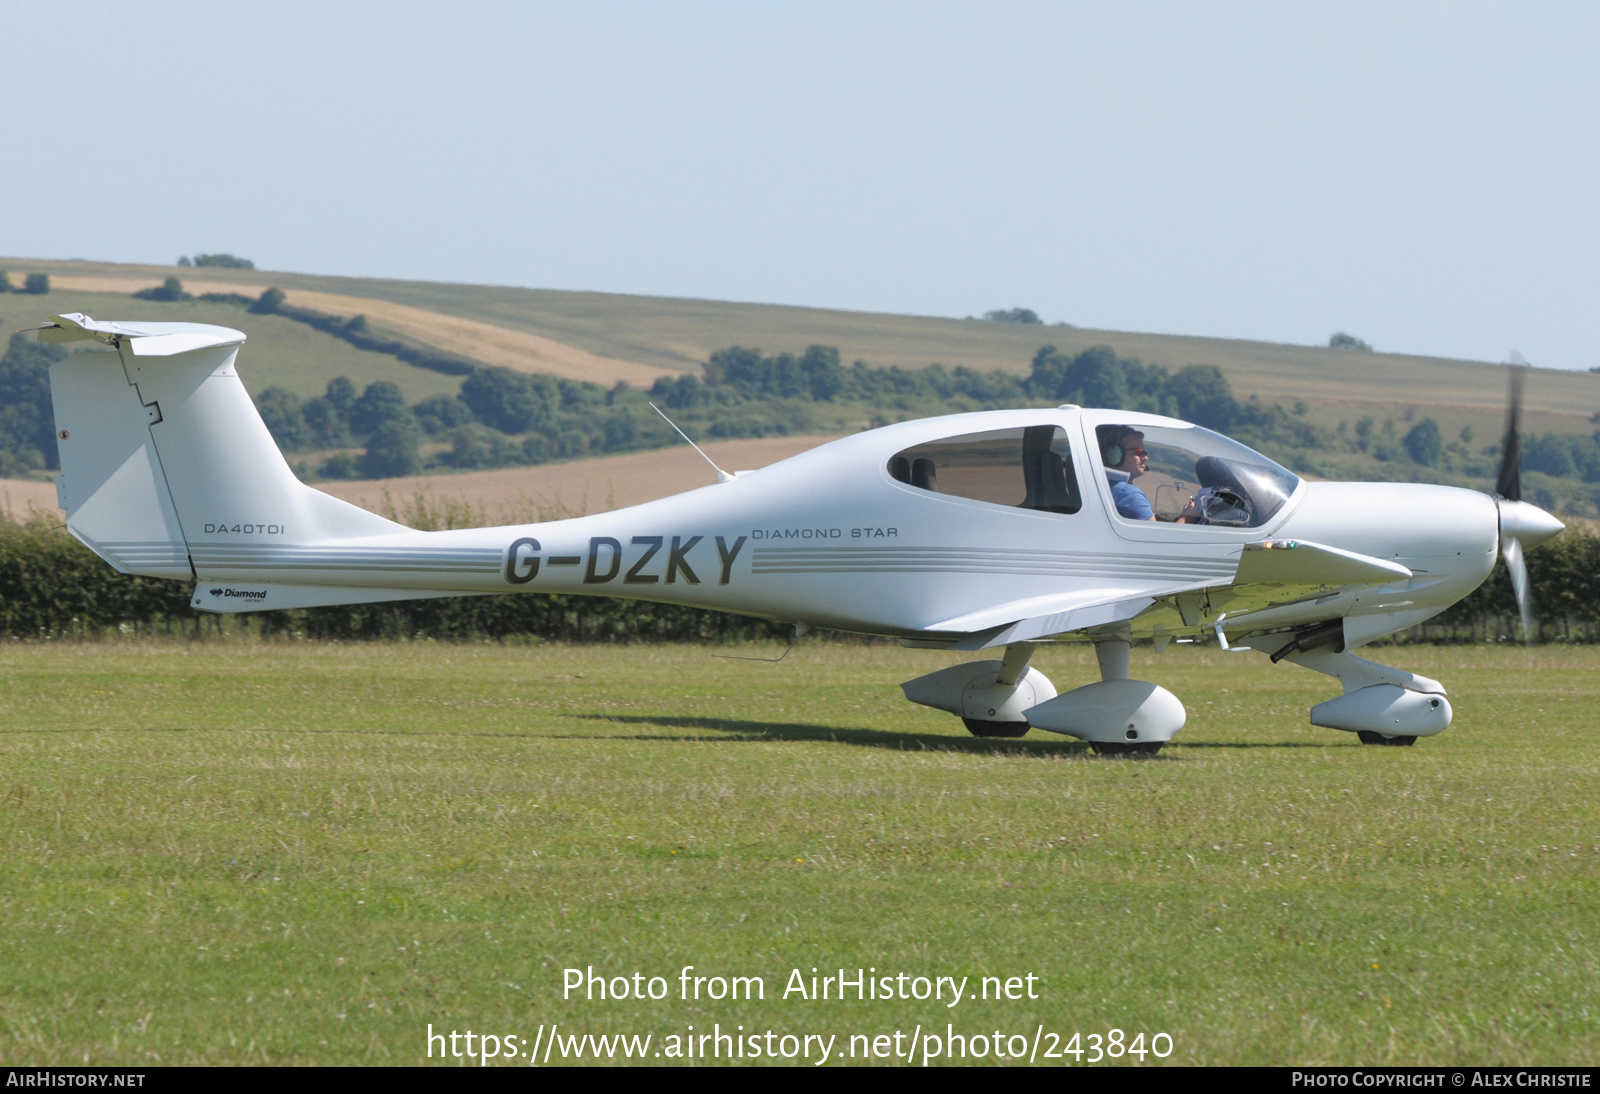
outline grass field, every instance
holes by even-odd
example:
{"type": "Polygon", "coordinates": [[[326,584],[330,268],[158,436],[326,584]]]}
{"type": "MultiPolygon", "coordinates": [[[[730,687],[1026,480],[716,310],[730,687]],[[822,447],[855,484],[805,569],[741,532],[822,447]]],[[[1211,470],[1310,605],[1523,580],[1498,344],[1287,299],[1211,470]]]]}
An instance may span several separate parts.
{"type": "MultiPolygon", "coordinates": [[[[543,1023],[572,1032],[684,1035],[686,1028],[836,1034],[834,1063],[853,1035],[923,1031],[1170,1034],[1172,1063],[1586,1063],[1600,1061],[1600,824],[1594,720],[1600,705],[1600,651],[1394,648],[1383,656],[1451,686],[1457,725],[1412,749],[1376,749],[1306,724],[1306,707],[1331,693],[1321,676],[1208,651],[1136,653],[1136,665],[1186,700],[1190,727],[1154,760],[1104,760],[1047,733],[997,745],[969,738],[954,718],[905,704],[894,684],[955,658],[882,646],[805,643],[780,665],[714,659],[712,648],[295,644],[236,639],[187,644],[146,640],[0,647],[0,1063],[424,1062],[426,1027],[534,1037],[543,1023]],[[840,968],[921,975],[1036,977],[1037,1000],[963,1003],[782,1000],[789,971],[840,968]],[[662,975],[672,992],[664,1002],[562,1000],[562,969],[592,965],[607,975],[662,975]],[[680,967],[706,975],[763,975],[765,1001],[678,1001],[680,967]]],[[[1092,656],[1063,647],[1036,659],[1061,687],[1090,679],[1092,656]]]]}

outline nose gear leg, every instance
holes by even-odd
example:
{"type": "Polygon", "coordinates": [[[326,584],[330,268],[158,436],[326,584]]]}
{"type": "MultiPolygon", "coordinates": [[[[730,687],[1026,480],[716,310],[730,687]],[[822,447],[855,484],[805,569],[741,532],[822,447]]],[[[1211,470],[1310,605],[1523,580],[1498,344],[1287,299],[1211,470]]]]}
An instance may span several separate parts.
{"type": "Polygon", "coordinates": [[[1449,726],[1454,715],[1444,688],[1438,681],[1404,670],[1372,662],[1343,650],[1342,643],[1321,644],[1307,650],[1293,640],[1274,655],[1273,660],[1285,659],[1339,680],[1344,694],[1313,706],[1309,716],[1313,725],[1355,732],[1364,744],[1411,745],[1417,737],[1438,734],[1449,726]]]}

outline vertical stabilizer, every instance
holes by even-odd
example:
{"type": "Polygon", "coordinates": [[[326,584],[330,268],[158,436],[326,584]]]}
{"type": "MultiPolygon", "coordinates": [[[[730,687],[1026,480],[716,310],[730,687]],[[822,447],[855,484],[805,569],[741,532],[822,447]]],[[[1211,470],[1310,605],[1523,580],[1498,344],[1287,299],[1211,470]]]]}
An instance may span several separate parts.
{"type": "Polygon", "coordinates": [[[284,548],[405,531],[400,525],[304,485],[295,478],[238,377],[234,362],[245,335],[227,328],[181,323],[103,323],[81,315],[64,315],[40,336],[54,342],[92,338],[110,345],[116,352],[79,353],[50,370],[62,459],[61,499],[71,531],[119,569],[152,576],[205,578],[208,567],[270,557],[284,548]]]}

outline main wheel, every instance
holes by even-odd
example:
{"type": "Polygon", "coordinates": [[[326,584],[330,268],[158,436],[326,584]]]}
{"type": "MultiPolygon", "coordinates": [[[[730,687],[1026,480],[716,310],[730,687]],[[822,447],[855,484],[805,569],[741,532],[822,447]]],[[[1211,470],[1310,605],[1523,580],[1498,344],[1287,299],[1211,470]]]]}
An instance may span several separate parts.
{"type": "Polygon", "coordinates": [[[1091,742],[1091,746],[1098,755],[1109,756],[1155,755],[1160,751],[1163,742],[1126,743],[1121,742],[1091,742]]]}
{"type": "Polygon", "coordinates": [[[1031,729],[1027,721],[1013,722],[986,721],[963,717],[964,724],[973,735],[982,738],[1021,738],[1031,729]]]}
{"type": "Polygon", "coordinates": [[[1401,747],[1414,745],[1417,738],[1413,735],[1401,735],[1389,736],[1373,731],[1358,731],[1358,737],[1362,744],[1385,746],[1394,746],[1401,747]]]}

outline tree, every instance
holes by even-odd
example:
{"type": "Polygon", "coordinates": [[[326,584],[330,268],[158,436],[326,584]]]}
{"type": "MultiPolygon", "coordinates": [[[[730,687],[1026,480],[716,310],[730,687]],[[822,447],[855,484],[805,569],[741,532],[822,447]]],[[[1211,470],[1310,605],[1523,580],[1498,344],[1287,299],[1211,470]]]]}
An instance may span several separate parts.
{"type": "Polygon", "coordinates": [[[280,449],[284,451],[291,451],[305,447],[310,435],[300,401],[295,394],[279,386],[271,386],[262,391],[255,401],[259,413],[280,449]]]}
{"type": "Polygon", "coordinates": [[[1074,359],[1066,374],[1066,385],[1069,395],[1085,406],[1119,409],[1127,403],[1127,378],[1121,361],[1110,347],[1101,345],[1085,350],[1074,359]]]}
{"type": "Polygon", "coordinates": [[[473,417],[471,409],[457,397],[441,394],[426,398],[415,406],[414,411],[420,425],[427,435],[432,436],[469,424],[473,417]]]}
{"type": "Polygon", "coordinates": [[[479,420],[506,433],[520,433],[543,427],[549,422],[554,407],[559,405],[559,397],[549,377],[533,377],[500,367],[474,370],[463,382],[460,397],[479,420]]]}
{"type": "Polygon", "coordinates": [[[1108,345],[1094,346],[1069,359],[1052,345],[1046,345],[1036,352],[1027,386],[1036,397],[1081,403],[1087,407],[1124,408],[1129,400],[1129,364],[1137,367],[1141,381],[1146,378],[1143,366],[1120,358],[1108,345]]]}
{"type": "Polygon", "coordinates": [[[307,433],[308,447],[331,448],[346,445],[350,441],[348,424],[344,414],[326,397],[317,397],[303,403],[300,409],[307,433]]]}
{"type": "Polygon", "coordinates": [[[1066,374],[1072,360],[1060,351],[1052,343],[1041,347],[1034,355],[1028,385],[1035,397],[1056,399],[1063,398],[1066,387],[1066,374]]]}
{"type": "Polygon", "coordinates": [[[399,387],[391,381],[379,380],[369,384],[360,397],[350,404],[348,418],[351,430],[359,435],[373,434],[386,423],[398,420],[414,421],[412,413],[399,387]]]}
{"type": "Polygon", "coordinates": [[[247,269],[255,269],[253,261],[226,253],[196,255],[193,260],[193,265],[197,267],[217,267],[247,269]]]}
{"type": "Polygon", "coordinates": [[[404,418],[392,418],[384,421],[372,432],[366,451],[359,463],[361,473],[372,478],[390,478],[415,474],[420,465],[418,452],[419,432],[414,419],[409,414],[404,418]]]}
{"type": "Polygon", "coordinates": [[[706,401],[706,385],[702,384],[699,379],[691,374],[685,374],[677,377],[662,376],[655,381],[650,390],[650,394],[655,401],[665,403],[669,409],[684,409],[693,407],[706,401]]]}
{"type": "Polygon", "coordinates": [[[333,405],[341,416],[347,416],[356,397],[354,384],[347,377],[339,376],[330,380],[325,390],[325,397],[329,403],[333,405]]]}
{"type": "Polygon", "coordinates": [[[806,378],[811,398],[817,401],[831,401],[842,389],[844,382],[844,372],[840,364],[838,350],[833,347],[812,344],[800,360],[800,367],[806,378]]]}
{"type": "Polygon", "coordinates": [[[132,294],[137,299],[160,301],[179,301],[192,299],[192,295],[184,291],[182,284],[176,276],[168,276],[161,286],[153,287],[138,291],[132,294]]]}
{"type": "Polygon", "coordinates": [[[1239,414],[1239,408],[1231,393],[1231,387],[1219,368],[1209,365],[1189,365],[1180,370],[1168,383],[1168,391],[1176,398],[1179,417],[1208,428],[1225,431],[1239,414]]]}
{"type": "Polygon", "coordinates": [[[250,310],[258,314],[272,314],[278,312],[285,300],[285,295],[281,289],[270,287],[264,291],[250,310]]]}
{"type": "Polygon", "coordinates": [[[1328,344],[1330,348],[1367,352],[1371,352],[1372,348],[1370,344],[1361,339],[1341,331],[1330,336],[1328,344]]]}
{"type": "Polygon", "coordinates": [[[1442,436],[1438,425],[1432,418],[1426,418],[1411,429],[1404,437],[1403,442],[1407,452],[1413,461],[1425,467],[1437,466],[1443,450],[1442,436]]]}
{"type": "Polygon", "coordinates": [[[983,318],[988,321],[1024,324],[1041,325],[1042,321],[1035,311],[1030,309],[1018,307],[1009,309],[996,309],[985,313],[983,318]]]}
{"type": "Polygon", "coordinates": [[[50,280],[48,274],[36,273],[26,275],[23,292],[37,295],[48,294],[50,290],[50,280]]]}
{"type": "Polygon", "coordinates": [[[1574,458],[1576,445],[1585,443],[1582,438],[1550,434],[1528,435],[1522,439],[1521,467],[1526,471],[1537,471],[1557,477],[1572,475],[1577,467],[1574,458]]]}
{"type": "Polygon", "coordinates": [[[56,468],[59,464],[52,400],[48,372],[50,365],[66,356],[66,350],[59,345],[40,343],[20,332],[12,335],[6,352],[0,359],[0,465],[7,465],[5,472],[12,474],[40,468],[56,468]]]}
{"type": "Polygon", "coordinates": [[[10,281],[9,273],[0,269],[0,293],[10,293],[15,291],[10,281]]]}
{"type": "Polygon", "coordinates": [[[341,452],[335,454],[325,461],[319,470],[320,476],[325,479],[352,479],[357,477],[358,467],[356,459],[346,452],[341,452]]]}
{"type": "Polygon", "coordinates": [[[186,256],[181,256],[177,261],[176,265],[180,267],[191,267],[192,265],[191,260],[186,256]]]}

